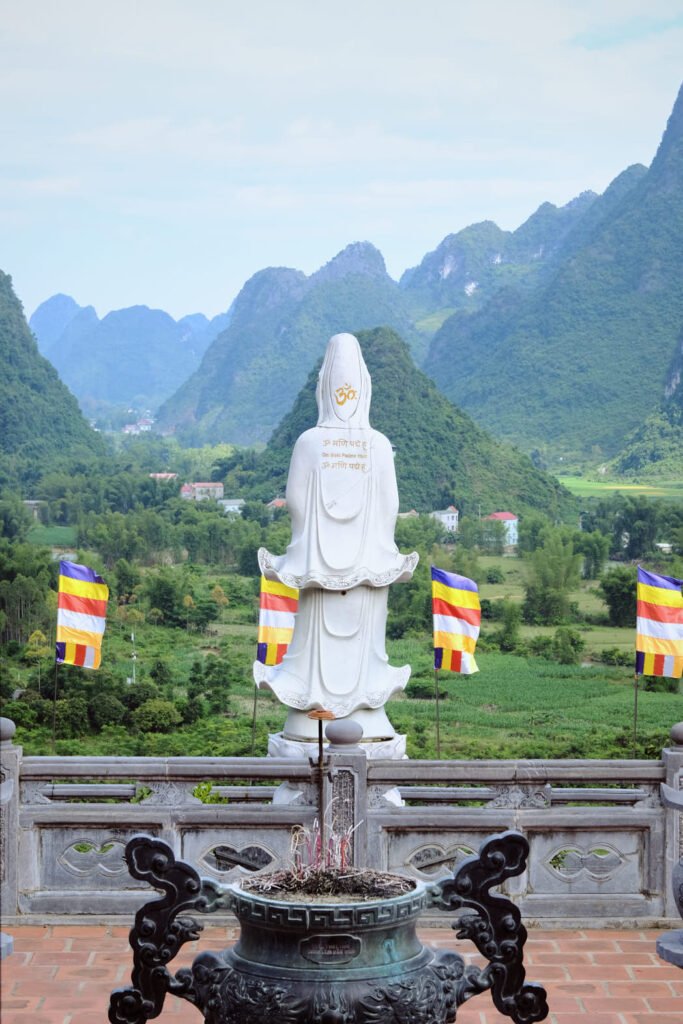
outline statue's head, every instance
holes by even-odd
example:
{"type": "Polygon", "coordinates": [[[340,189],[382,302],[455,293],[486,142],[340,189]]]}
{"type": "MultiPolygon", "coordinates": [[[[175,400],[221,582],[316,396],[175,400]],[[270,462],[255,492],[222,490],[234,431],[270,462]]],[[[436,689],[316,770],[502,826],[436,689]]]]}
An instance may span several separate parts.
{"type": "Polygon", "coordinates": [[[319,375],[316,396],[318,407],[318,426],[368,427],[371,392],[371,380],[357,339],[351,334],[344,333],[335,335],[330,339],[319,375]]]}

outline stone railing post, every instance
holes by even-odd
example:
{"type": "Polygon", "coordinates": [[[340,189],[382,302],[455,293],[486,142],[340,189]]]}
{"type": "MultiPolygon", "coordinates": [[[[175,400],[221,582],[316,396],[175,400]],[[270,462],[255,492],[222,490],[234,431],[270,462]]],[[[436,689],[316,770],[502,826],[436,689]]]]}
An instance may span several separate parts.
{"type": "MultiPolygon", "coordinates": [[[[674,896],[674,875],[678,886],[683,868],[683,813],[668,801],[664,803],[666,808],[665,831],[665,905],[667,917],[677,918],[680,911],[674,896]]],[[[666,774],[665,786],[675,793],[675,802],[679,802],[683,797],[683,721],[671,728],[671,746],[661,751],[666,774]]]]}
{"type": "Polygon", "coordinates": [[[326,836],[343,834],[351,838],[351,863],[358,868],[367,867],[367,827],[366,823],[367,773],[367,755],[358,744],[362,736],[362,728],[358,723],[348,720],[339,720],[328,723],[325,734],[329,742],[327,747],[323,791],[324,806],[320,811],[324,815],[326,836]]]}
{"type": "MultiPolygon", "coordinates": [[[[12,740],[16,728],[14,722],[7,718],[1,717],[0,723],[0,904],[6,917],[18,914],[18,843],[19,775],[22,750],[13,744],[12,740]]],[[[1,953],[3,957],[12,951],[12,938],[4,933],[0,933],[1,953]]]]}

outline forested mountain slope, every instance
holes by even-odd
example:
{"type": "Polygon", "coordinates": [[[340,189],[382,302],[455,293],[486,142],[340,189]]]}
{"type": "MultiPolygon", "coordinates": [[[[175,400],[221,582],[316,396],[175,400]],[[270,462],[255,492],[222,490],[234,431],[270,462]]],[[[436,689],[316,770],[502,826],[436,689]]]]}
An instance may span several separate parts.
{"type": "Polygon", "coordinates": [[[639,426],[650,411],[664,398],[665,382],[683,322],[683,89],[677,100],[661,144],[649,170],[644,175],[637,167],[624,173],[605,194],[602,215],[589,222],[599,205],[595,202],[578,228],[576,249],[545,284],[531,294],[500,292],[482,311],[469,317],[456,315],[447,320],[434,338],[425,367],[445,393],[497,434],[529,447],[548,445],[556,453],[585,454],[597,445],[608,455],[617,452],[627,432],[639,426]]]}
{"type": "MultiPolygon", "coordinates": [[[[507,509],[519,513],[540,510],[555,518],[573,514],[575,500],[553,477],[535,468],[528,456],[494,439],[440,393],[433,382],[415,367],[408,347],[393,330],[385,327],[357,333],[372,380],[371,425],[385,434],[396,448],[396,470],[402,510],[428,511],[455,503],[461,511],[474,514],[507,509]]],[[[266,499],[284,490],[291,451],[297,436],[317,422],[315,391],[319,362],[270,440],[266,450],[252,464],[246,463],[236,476],[254,495],[266,499]]]]}
{"type": "Polygon", "coordinates": [[[244,444],[266,440],[287,411],[306,378],[314,361],[322,354],[331,334],[387,324],[398,329],[413,345],[420,345],[399,286],[387,274],[381,253],[368,243],[353,243],[311,277],[290,268],[271,268],[258,272],[245,285],[234,303],[231,324],[209,347],[197,372],[159,409],[157,429],[176,431],[180,437],[193,443],[227,441],[244,444]]]}
{"type": "Polygon", "coordinates": [[[624,446],[609,468],[616,475],[640,478],[645,474],[663,479],[683,481],[683,330],[678,341],[677,348],[666,380],[664,400],[647,416],[645,420],[626,440],[624,446]]]}
{"type": "Polygon", "coordinates": [[[59,378],[55,369],[39,352],[34,338],[28,326],[20,303],[13,290],[10,276],[0,271],[0,452],[2,456],[17,458],[26,463],[32,460],[43,462],[53,456],[82,452],[103,454],[105,442],[89,426],[81,414],[76,400],[59,378]]]}
{"type": "Polygon", "coordinates": [[[566,240],[586,217],[598,197],[593,192],[584,192],[560,209],[549,202],[543,203],[516,231],[504,231],[491,221],[474,224],[444,238],[434,251],[427,254],[418,266],[405,271],[400,280],[400,285],[417,317],[424,317],[426,327],[436,315],[459,310],[469,314],[481,308],[503,287],[530,289],[548,275],[564,252],[566,240]]]}

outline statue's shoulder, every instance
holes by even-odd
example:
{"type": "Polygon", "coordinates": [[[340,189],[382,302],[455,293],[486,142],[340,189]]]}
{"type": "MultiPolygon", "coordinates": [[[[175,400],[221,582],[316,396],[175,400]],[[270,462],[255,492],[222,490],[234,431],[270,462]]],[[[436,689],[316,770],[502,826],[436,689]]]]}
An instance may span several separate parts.
{"type": "Polygon", "coordinates": [[[370,432],[372,445],[375,451],[385,451],[390,454],[392,451],[392,445],[388,438],[380,432],[371,428],[370,432]]]}
{"type": "Polygon", "coordinates": [[[295,443],[293,450],[300,449],[305,449],[317,444],[319,444],[321,436],[320,428],[316,427],[313,427],[300,434],[295,443]]]}

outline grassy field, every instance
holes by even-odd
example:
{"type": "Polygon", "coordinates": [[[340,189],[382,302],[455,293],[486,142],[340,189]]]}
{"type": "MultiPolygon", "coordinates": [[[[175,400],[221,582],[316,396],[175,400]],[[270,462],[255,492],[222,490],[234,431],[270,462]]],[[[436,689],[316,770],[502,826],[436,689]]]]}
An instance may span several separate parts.
{"type": "MultiPolygon", "coordinates": [[[[481,570],[480,597],[493,601],[506,599],[521,603],[524,599],[526,573],[524,561],[515,557],[497,556],[482,556],[479,560],[481,570]],[[505,582],[498,584],[489,584],[485,582],[486,571],[492,568],[500,569],[505,574],[505,582]]],[[[603,650],[616,647],[624,651],[634,650],[635,624],[633,628],[619,628],[607,624],[578,626],[586,645],[584,653],[586,660],[599,655],[603,650]]],[[[600,595],[598,580],[583,580],[579,589],[570,596],[577,603],[582,614],[596,618],[605,615],[606,607],[600,595]]],[[[557,627],[531,626],[523,625],[519,628],[524,639],[539,635],[553,635],[557,627]]],[[[483,630],[495,628],[497,624],[484,621],[483,630]]]]}
{"type": "Polygon", "coordinates": [[[626,481],[600,480],[599,481],[577,476],[558,476],[559,480],[566,488],[579,497],[587,498],[594,497],[608,497],[617,492],[636,496],[640,495],[650,498],[656,498],[683,502],[683,481],[658,481],[654,483],[633,483],[626,481]]]}
{"type": "Polygon", "coordinates": [[[33,545],[60,548],[72,548],[76,545],[77,537],[77,532],[75,527],[71,526],[61,526],[53,525],[49,526],[41,525],[35,525],[30,529],[27,539],[33,545]]]}

